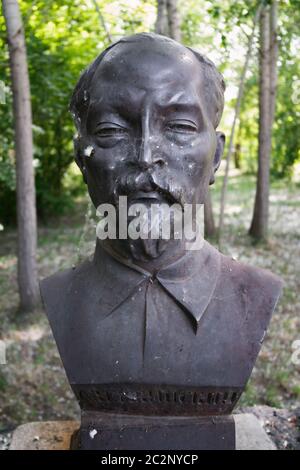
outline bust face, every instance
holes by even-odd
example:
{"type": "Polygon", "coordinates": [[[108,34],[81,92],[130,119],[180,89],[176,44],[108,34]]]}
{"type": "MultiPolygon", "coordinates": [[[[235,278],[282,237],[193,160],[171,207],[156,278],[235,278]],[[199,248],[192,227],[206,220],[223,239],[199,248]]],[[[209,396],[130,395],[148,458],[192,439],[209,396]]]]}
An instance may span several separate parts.
{"type": "Polygon", "coordinates": [[[192,51],[175,42],[161,38],[154,41],[140,41],[120,43],[115,46],[107,53],[99,64],[87,91],[90,99],[87,113],[81,130],[80,147],[77,157],[77,161],[82,171],[95,207],[108,202],[116,205],[118,196],[126,195],[135,202],[140,200],[152,202],[158,200],[170,203],[202,203],[209,184],[218,166],[223,147],[224,137],[215,131],[211,111],[205,101],[203,75],[199,61],[192,51]],[[89,149],[88,156],[84,155],[85,149],[89,149]]]}

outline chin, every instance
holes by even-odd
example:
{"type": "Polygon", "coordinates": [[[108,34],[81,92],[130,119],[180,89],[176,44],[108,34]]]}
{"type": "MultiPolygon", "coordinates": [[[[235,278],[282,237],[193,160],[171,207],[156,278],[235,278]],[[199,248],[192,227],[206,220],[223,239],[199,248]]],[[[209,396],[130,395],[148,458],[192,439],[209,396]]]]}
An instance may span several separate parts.
{"type": "Polygon", "coordinates": [[[128,242],[130,254],[134,260],[143,262],[153,260],[159,258],[165,251],[167,247],[170,240],[156,239],[152,239],[143,239],[133,240],[129,239],[128,242]]]}
{"type": "MultiPolygon", "coordinates": [[[[149,197],[143,197],[141,198],[137,198],[131,201],[130,208],[132,204],[142,203],[146,209],[145,215],[148,222],[143,232],[143,238],[139,238],[135,240],[129,237],[127,241],[127,244],[131,257],[137,261],[149,261],[160,257],[165,251],[170,243],[170,239],[163,238],[162,233],[162,220],[160,219],[156,221],[155,226],[153,223],[151,209],[154,205],[159,208],[163,203],[164,207],[171,205],[164,198],[149,197]],[[153,233],[156,238],[150,238],[153,233]],[[152,228],[152,234],[151,231],[151,226],[152,228]]],[[[128,217],[128,220],[132,219],[132,217],[128,217]]]]}

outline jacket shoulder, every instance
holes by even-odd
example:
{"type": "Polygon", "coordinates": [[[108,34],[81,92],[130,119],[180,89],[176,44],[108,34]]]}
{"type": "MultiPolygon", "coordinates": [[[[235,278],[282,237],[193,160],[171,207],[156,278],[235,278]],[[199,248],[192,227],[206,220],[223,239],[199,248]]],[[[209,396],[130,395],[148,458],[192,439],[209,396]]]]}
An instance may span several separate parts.
{"type": "Polygon", "coordinates": [[[243,297],[246,309],[249,316],[254,317],[258,321],[262,320],[262,326],[267,325],[272,314],[281,295],[283,284],[282,280],[276,275],[267,270],[249,265],[239,262],[228,256],[221,255],[220,287],[223,292],[227,290],[233,292],[237,295],[243,297]]]}
{"type": "Polygon", "coordinates": [[[237,283],[237,285],[248,285],[250,289],[259,289],[270,295],[275,295],[281,292],[283,283],[280,277],[265,269],[246,264],[238,261],[231,257],[225,256],[221,254],[221,274],[229,276],[233,282],[237,283]]]}
{"type": "Polygon", "coordinates": [[[42,302],[50,323],[59,316],[61,316],[66,304],[72,304],[75,300],[79,292],[85,290],[85,285],[89,283],[93,270],[93,262],[87,260],[73,268],[58,272],[40,281],[40,291],[42,302]]]}
{"type": "Polygon", "coordinates": [[[77,266],[61,271],[59,271],[43,279],[39,282],[42,298],[47,296],[47,291],[53,292],[58,291],[62,292],[63,290],[67,290],[72,287],[75,282],[89,271],[91,267],[91,261],[87,260],[77,266]]]}

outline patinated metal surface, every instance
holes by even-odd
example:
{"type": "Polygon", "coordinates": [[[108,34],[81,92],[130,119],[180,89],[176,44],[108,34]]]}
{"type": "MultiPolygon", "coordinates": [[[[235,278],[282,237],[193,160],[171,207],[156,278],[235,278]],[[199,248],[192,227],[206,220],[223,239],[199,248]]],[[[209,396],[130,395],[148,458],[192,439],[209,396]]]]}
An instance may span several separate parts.
{"type": "Polygon", "coordinates": [[[140,417],[102,413],[83,413],[80,431],[73,438],[73,447],[88,450],[102,449],[121,450],[230,450],[235,449],[235,425],[232,416],[218,416],[191,418],[165,417],[162,421],[161,417],[140,417]]]}
{"type": "MultiPolygon", "coordinates": [[[[83,449],[118,445],[118,428],[107,431],[103,440],[90,440],[87,436],[88,429],[102,425],[105,412],[136,417],[140,426],[126,430],[122,448],[130,447],[140,432],[142,436],[139,446],[146,445],[143,421],[151,417],[164,417],[161,422],[170,425],[170,416],[190,418],[231,414],[250,376],[280,292],[281,283],[277,277],[266,271],[239,263],[223,255],[206,242],[196,251],[186,251],[185,240],[170,239],[146,240],[116,239],[97,242],[94,258],[76,267],[45,279],[41,284],[42,298],[69,381],[81,406],[84,423],[80,439],[83,449]]],[[[83,74],[74,91],[71,106],[78,132],[75,139],[76,161],[80,168],[95,207],[103,203],[112,203],[117,209],[119,196],[128,196],[129,203],[142,202],[149,208],[154,204],[201,204],[218,168],[224,145],[224,135],[216,130],[223,110],[224,81],[210,60],[171,40],[153,34],[140,34],[123,39],[103,52],[83,74]]],[[[172,425],[166,434],[153,432],[148,447],[188,448],[188,440],[197,449],[197,441],[192,431],[201,424],[187,421],[186,430],[175,438],[172,425]]],[[[215,436],[215,448],[219,445],[219,437],[225,433],[224,446],[232,447],[232,427],[219,420],[211,428],[211,420],[205,421],[205,432],[199,432],[198,448],[211,446],[215,436]]]]}

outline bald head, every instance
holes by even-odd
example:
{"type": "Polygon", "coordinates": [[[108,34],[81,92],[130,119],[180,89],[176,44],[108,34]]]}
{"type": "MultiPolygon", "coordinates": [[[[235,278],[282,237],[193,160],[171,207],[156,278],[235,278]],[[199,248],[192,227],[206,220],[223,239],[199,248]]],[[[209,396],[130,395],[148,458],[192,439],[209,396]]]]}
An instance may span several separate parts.
{"type": "Polygon", "coordinates": [[[197,96],[215,129],[218,125],[222,114],[224,103],[224,93],[225,85],[222,77],[215,67],[213,63],[199,53],[184,46],[171,39],[156,34],[142,33],[124,38],[103,51],[83,73],[73,93],[70,108],[75,118],[76,125],[80,129],[84,124],[88,107],[92,99],[99,100],[100,87],[104,100],[106,96],[106,87],[111,86],[113,80],[115,87],[114,99],[122,100],[122,87],[130,82],[132,93],[142,92],[143,87],[148,93],[153,87],[160,88],[165,91],[164,97],[168,96],[168,90],[173,93],[187,94],[187,87],[192,100],[197,96]]]}

